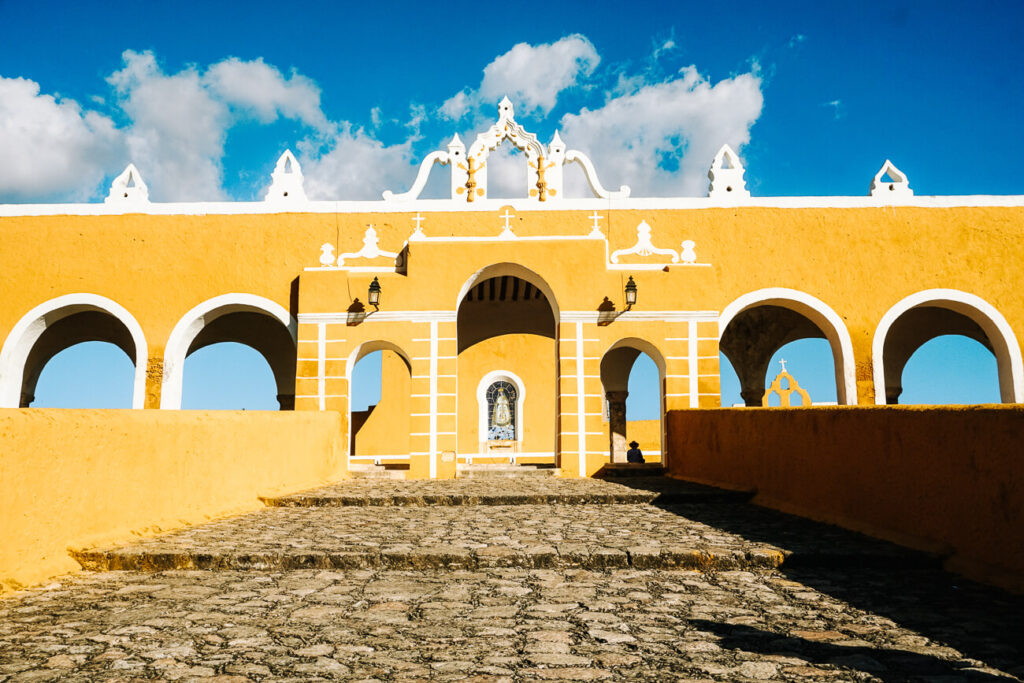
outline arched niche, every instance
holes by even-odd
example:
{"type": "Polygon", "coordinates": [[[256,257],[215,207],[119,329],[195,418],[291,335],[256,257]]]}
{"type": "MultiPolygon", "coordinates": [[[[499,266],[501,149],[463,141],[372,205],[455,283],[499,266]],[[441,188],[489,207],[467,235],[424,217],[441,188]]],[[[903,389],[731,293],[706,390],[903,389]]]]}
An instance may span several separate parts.
{"type": "Polygon", "coordinates": [[[876,330],[872,345],[873,375],[875,390],[875,403],[881,405],[897,403],[902,389],[902,374],[908,360],[921,345],[938,336],[950,334],[962,335],[976,340],[994,353],[997,364],[1001,400],[1005,403],[1024,403],[1024,362],[1016,336],[1007,321],[997,309],[976,295],[952,289],[932,289],[913,294],[901,300],[884,314],[876,330]]]}
{"type": "Polygon", "coordinates": [[[823,302],[807,293],[785,288],[768,288],[743,295],[725,307],[719,319],[720,349],[732,365],[740,379],[742,395],[747,406],[760,406],[765,389],[765,382],[768,365],[774,353],[784,345],[796,340],[808,338],[823,338],[828,341],[833,356],[838,404],[857,404],[857,391],[852,341],[842,318],[823,302]]]}
{"type": "Polygon", "coordinates": [[[24,407],[29,405],[34,397],[36,383],[43,368],[52,357],[67,348],[83,342],[100,341],[114,344],[128,355],[135,365],[132,395],[132,408],[142,409],[145,403],[145,387],[148,347],[140,325],[126,309],[108,298],[88,293],[75,293],[61,296],[38,305],[22,317],[11,331],[0,350],[0,407],[24,407]]]}
{"type": "Polygon", "coordinates": [[[484,442],[488,440],[489,423],[489,407],[487,397],[488,389],[497,382],[506,382],[512,385],[515,389],[514,403],[512,407],[514,411],[513,417],[515,432],[513,440],[517,441],[521,449],[525,432],[526,420],[524,408],[526,393],[526,386],[522,379],[515,373],[505,370],[496,370],[488,373],[482,377],[477,386],[476,393],[478,411],[478,442],[484,442]]]}
{"type": "Polygon", "coordinates": [[[161,397],[161,409],[181,409],[185,359],[188,355],[206,346],[223,342],[234,342],[244,344],[254,349],[264,357],[273,372],[277,389],[277,397],[282,409],[293,409],[296,360],[296,321],[285,308],[271,300],[251,294],[231,293],[212,298],[196,306],[185,314],[174,327],[165,348],[161,397]]]}

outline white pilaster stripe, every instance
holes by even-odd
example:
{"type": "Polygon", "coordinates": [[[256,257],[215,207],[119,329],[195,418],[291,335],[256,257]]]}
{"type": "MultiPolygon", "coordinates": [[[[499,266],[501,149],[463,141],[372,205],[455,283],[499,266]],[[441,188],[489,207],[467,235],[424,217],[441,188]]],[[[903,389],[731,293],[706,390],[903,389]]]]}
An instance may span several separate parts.
{"type": "Polygon", "coordinates": [[[326,410],[326,324],[320,323],[318,326],[318,338],[317,355],[318,369],[317,373],[318,377],[319,410],[326,410]]]}
{"type": "Polygon", "coordinates": [[[698,341],[697,322],[692,320],[688,324],[689,331],[688,353],[689,359],[688,363],[689,367],[689,389],[690,397],[689,404],[691,408],[695,408],[699,407],[698,385],[698,341]]]}
{"type": "Polygon", "coordinates": [[[438,382],[437,376],[438,370],[438,348],[439,344],[438,333],[438,320],[430,320],[430,414],[429,426],[430,431],[429,446],[430,453],[429,460],[429,478],[433,479],[437,478],[437,448],[438,426],[437,416],[438,404],[437,398],[438,382]]]}
{"type": "MultiPolygon", "coordinates": [[[[584,402],[584,378],[582,373],[577,373],[577,382],[578,444],[578,450],[579,454],[578,463],[579,476],[583,478],[586,474],[586,440],[584,402]]],[[[584,350],[583,321],[576,322],[576,354],[577,368],[581,368],[584,361],[584,350]]]]}

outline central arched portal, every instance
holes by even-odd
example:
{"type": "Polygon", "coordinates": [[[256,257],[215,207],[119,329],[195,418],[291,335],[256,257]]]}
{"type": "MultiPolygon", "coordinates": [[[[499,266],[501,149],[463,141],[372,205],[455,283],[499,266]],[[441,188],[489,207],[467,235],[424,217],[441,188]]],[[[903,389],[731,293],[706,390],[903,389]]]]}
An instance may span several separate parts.
{"type": "Polygon", "coordinates": [[[477,272],[467,283],[460,295],[457,318],[458,426],[459,459],[467,463],[479,462],[554,463],[556,458],[557,308],[548,285],[532,271],[514,264],[497,264],[477,272]]]}

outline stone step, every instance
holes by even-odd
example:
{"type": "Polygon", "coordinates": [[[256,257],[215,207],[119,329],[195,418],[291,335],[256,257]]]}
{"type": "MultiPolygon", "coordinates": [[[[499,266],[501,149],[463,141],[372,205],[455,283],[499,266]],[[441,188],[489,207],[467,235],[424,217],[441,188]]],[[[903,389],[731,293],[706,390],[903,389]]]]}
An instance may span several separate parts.
{"type": "Polygon", "coordinates": [[[666,468],[660,463],[606,463],[594,476],[601,478],[653,477],[654,476],[663,476],[667,474],[666,468]]]}
{"type": "Polygon", "coordinates": [[[405,480],[406,476],[406,471],[401,469],[389,468],[382,465],[364,464],[349,464],[349,473],[352,478],[361,479],[384,480],[405,480]]]}
{"type": "Polygon", "coordinates": [[[509,478],[532,477],[560,477],[561,469],[551,466],[500,464],[459,464],[456,471],[459,478],[509,478]]]}
{"type": "Polygon", "coordinates": [[[686,505],[659,507],[647,505],[522,505],[486,507],[304,508],[271,508],[140,541],[128,546],[72,550],[72,556],[87,570],[163,571],[172,569],[261,570],[374,568],[420,570],[486,569],[491,568],[686,569],[710,572],[731,570],[768,571],[778,568],[881,568],[890,571],[937,566],[937,559],[831,527],[745,505],[686,505]]]}
{"type": "Polygon", "coordinates": [[[496,483],[495,479],[483,477],[451,480],[425,480],[390,482],[349,480],[336,485],[290,495],[259,498],[267,507],[348,507],[436,506],[567,505],[717,503],[743,503],[750,499],[751,493],[725,490],[663,477],[644,478],[634,477],[621,481],[530,477],[496,483]]]}

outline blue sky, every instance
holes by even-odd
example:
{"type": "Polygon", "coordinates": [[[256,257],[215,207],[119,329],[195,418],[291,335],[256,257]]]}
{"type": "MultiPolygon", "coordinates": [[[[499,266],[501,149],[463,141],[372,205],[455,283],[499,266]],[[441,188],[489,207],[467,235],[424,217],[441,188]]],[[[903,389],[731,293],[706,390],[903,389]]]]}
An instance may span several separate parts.
{"type": "Polygon", "coordinates": [[[128,161],[136,162],[155,200],[259,199],[278,155],[287,147],[298,153],[312,197],[376,198],[383,189],[404,190],[413,179],[416,161],[458,132],[465,136],[493,118],[498,94],[507,92],[517,104],[517,118],[546,140],[558,129],[571,146],[589,152],[606,186],[630,183],[635,195],[702,194],[711,157],[723,141],[739,149],[747,170],[748,187],[757,195],[861,195],[886,157],[902,168],[917,194],[1024,194],[1024,178],[1017,169],[1024,150],[1019,121],[1024,102],[1021,80],[1024,3],[1012,2],[763,3],[593,2],[494,4],[448,2],[443,10],[425,3],[81,3],[0,1],[0,184],[0,202],[98,200],[128,161]]]}

